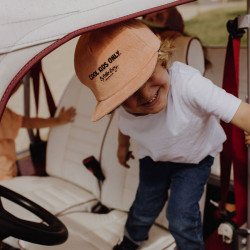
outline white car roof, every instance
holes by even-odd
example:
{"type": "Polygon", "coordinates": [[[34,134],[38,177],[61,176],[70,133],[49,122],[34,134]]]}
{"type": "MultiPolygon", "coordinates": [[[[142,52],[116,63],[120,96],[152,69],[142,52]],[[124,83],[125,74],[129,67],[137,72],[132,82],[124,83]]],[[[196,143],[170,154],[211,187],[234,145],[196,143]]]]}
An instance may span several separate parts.
{"type": "Polygon", "coordinates": [[[73,38],[87,31],[94,29],[124,20],[140,16],[158,10],[192,1],[192,0],[116,0],[38,0],[1,0],[0,17],[0,93],[0,114],[2,113],[9,98],[13,90],[17,84],[35,63],[56,48],[73,38]]]}

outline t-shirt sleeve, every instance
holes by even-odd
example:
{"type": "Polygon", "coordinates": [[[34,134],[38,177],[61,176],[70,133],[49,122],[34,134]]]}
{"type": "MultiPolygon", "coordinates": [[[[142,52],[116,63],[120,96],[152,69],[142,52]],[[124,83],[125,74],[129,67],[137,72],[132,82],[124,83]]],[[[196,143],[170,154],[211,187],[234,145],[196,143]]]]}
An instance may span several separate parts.
{"type": "Polygon", "coordinates": [[[195,108],[203,112],[213,115],[227,123],[231,121],[236,112],[239,107],[241,100],[238,98],[228,93],[223,89],[215,85],[208,79],[202,76],[198,73],[195,73],[190,79],[185,87],[186,91],[187,98],[190,104],[195,108]]]}

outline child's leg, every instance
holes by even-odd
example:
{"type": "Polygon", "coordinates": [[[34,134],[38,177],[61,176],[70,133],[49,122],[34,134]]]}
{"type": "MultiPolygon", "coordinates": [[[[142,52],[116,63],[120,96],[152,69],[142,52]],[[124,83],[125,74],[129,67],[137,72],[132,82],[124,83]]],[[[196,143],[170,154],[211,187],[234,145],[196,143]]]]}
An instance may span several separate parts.
{"type": "Polygon", "coordinates": [[[125,228],[125,233],[126,231],[128,237],[134,241],[139,244],[143,241],[147,240],[148,236],[148,232],[158,215],[162,209],[165,203],[168,198],[168,190],[170,181],[169,172],[169,168],[167,167],[167,163],[159,162],[154,162],[149,156],[140,160],[140,179],[139,186],[137,190],[137,194],[129,213],[125,228]]]}
{"type": "Polygon", "coordinates": [[[171,233],[174,237],[177,244],[178,250],[200,250],[204,249],[202,230],[200,209],[198,203],[202,195],[204,190],[204,186],[206,183],[210,173],[211,167],[213,163],[213,157],[209,156],[202,161],[198,164],[177,164],[173,163],[173,165],[176,165],[176,169],[172,175],[171,192],[168,204],[167,212],[167,216],[169,221],[169,228],[171,233]]]}

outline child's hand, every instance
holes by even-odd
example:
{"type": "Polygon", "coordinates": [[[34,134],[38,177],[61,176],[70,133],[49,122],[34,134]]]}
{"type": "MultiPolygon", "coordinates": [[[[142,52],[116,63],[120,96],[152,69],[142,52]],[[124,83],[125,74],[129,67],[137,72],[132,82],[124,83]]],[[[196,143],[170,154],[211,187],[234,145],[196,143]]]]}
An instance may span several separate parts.
{"type": "Polygon", "coordinates": [[[71,122],[75,121],[74,120],[75,115],[76,117],[76,109],[73,107],[68,108],[66,111],[64,107],[60,110],[58,117],[57,118],[59,125],[61,125],[71,122]]]}
{"type": "Polygon", "coordinates": [[[246,132],[244,132],[245,134],[245,144],[248,145],[250,144],[250,134],[246,132]]]}
{"type": "Polygon", "coordinates": [[[134,159],[134,157],[132,151],[129,151],[129,148],[125,146],[119,146],[118,148],[117,155],[119,163],[123,166],[127,168],[131,168],[130,167],[127,163],[127,162],[130,158],[133,159],[134,159]]]}

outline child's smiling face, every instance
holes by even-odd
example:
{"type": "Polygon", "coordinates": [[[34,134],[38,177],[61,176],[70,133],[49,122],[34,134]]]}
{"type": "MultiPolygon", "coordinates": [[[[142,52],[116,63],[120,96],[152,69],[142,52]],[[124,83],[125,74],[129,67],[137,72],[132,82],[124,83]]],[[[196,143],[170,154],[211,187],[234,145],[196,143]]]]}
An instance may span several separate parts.
{"type": "Polygon", "coordinates": [[[167,104],[167,95],[169,88],[170,84],[169,75],[166,69],[159,63],[157,63],[153,73],[146,83],[137,91],[125,101],[122,104],[125,110],[130,113],[136,115],[140,115],[155,114],[159,112],[165,108],[167,104]]]}

